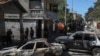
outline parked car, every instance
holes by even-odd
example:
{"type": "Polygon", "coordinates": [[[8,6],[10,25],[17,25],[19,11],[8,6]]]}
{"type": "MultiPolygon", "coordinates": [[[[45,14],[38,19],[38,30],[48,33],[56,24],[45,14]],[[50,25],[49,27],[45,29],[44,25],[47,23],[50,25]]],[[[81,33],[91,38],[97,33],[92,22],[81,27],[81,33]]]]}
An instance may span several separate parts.
{"type": "Polygon", "coordinates": [[[51,44],[47,42],[47,40],[43,38],[39,39],[36,39],[28,42],[23,45],[17,49],[18,48],[10,48],[10,51],[9,49],[8,51],[9,48],[6,48],[1,51],[0,52],[0,56],[15,56],[13,55],[18,56],[51,56],[55,55],[60,56],[61,55],[63,51],[62,52],[63,47],[62,46],[64,45],[57,43],[51,43],[51,44]]]}
{"type": "Polygon", "coordinates": [[[86,50],[87,51],[94,56],[100,56],[100,38],[98,34],[94,32],[86,31],[79,31],[77,32],[76,32],[72,34],[69,36],[60,36],[55,39],[55,42],[62,43],[65,45],[67,50],[71,49],[75,49],[78,50],[76,49],[82,50],[86,50]]]}

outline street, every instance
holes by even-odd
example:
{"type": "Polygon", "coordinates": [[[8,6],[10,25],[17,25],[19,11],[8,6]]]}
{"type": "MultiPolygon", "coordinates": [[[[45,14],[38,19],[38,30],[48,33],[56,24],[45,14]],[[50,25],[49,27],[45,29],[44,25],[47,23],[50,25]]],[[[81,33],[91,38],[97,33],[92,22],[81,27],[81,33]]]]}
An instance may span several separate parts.
{"type": "Polygon", "coordinates": [[[61,55],[64,56],[91,56],[91,55],[84,53],[80,53],[72,52],[68,51],[70,52],[65,52],[61,55]]]}
{"type": "Polygon", "coordinates": [[[53,56],[53,54],[58,56],[91,56],[90,52],[91,53],[94,53],[91,55],[96,56],[100,56],[100,0],[87,1],[87,0],[65,0],[0,0],[0,56],[39,56],[53,56]],[[70,49],[75,49],[73,50],[69,50],[70,49]],[[68,51],[65,52],[65,50],[68,50],[68,51]],[[79,50],[74,50],[77,49],[79,50]],[[44,55],[41,55],[42,54],[44,55]]]}

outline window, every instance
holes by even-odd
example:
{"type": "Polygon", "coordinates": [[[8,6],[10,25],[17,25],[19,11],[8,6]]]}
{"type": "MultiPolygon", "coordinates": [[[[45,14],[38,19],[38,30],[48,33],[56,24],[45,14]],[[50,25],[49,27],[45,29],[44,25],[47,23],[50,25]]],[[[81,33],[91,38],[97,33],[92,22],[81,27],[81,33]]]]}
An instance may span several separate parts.
{"type": "Polygon", "coordinates": [[[74,38],[74,40],[82,40],[82,35],[84,34],[80,33],[78,33],[73,36],[74,38]]]}
{"type": "Polygon", "coordinates": [[[93,34],[84,34],[84,40],[91,40],[89,41],[94,40],[95,40],[95,35],[93,34]]]}
{"type": "Polygon", "coordinates": [[[54,4],[50,4],[50,11],[57,12],[58,10],[57,11],[58,6],[54,4]]]}
{"type": "Polygon", "coordinates": [[[47,48],[47,45],[43,42],[37,42],[36,47],[37,48],[47,48]]]}
{"type": "Polygon", "coordinates": [[[42,8],[41,4],[41,0],[30,0],[29,3],[30,10],[31,9],[38,9],[42,8]]]}
{"type": "Polygon", "coordinates": [[[28,44],[21,49],[33,49],[34,45],[34,43],[30,43],[28,44]]]}

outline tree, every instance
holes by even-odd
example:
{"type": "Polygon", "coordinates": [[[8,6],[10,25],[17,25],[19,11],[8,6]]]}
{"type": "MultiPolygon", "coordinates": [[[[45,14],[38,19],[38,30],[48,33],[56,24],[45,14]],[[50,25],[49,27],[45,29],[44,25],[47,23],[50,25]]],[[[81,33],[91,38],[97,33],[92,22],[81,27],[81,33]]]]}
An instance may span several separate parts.
{"type": "Polygon", "coordinates": [[[60,0],[60,2],[58,6],[58,15],[60,20],[64,20],[65,8],[65,0],[60,0]]]}
{"type": "Polygon", "coordinates": [[[88,11],[85,15],[86,21],[88,21],[92,19],[89,17],[93,16],[89,14],[93,14],[90,12],[92,12],[94,8],[92,7],[91,6],[88,10],[88,11]]]}
{"type": "Polygon", "coordinates": [[[92,21],[95,20],[100,20],[100,0],[96,0],[98,1],[95,3],[93,8],[89,8],[87,14],[86,12],[85,17],[87,21],[92,20],[92,21]]]}
{"type": "Polygon", "coordinates": [[[98,1],[96,2],[94,7],[96,8],[96,7],[100,6],[100,0],[96,0],[98,1]]]}

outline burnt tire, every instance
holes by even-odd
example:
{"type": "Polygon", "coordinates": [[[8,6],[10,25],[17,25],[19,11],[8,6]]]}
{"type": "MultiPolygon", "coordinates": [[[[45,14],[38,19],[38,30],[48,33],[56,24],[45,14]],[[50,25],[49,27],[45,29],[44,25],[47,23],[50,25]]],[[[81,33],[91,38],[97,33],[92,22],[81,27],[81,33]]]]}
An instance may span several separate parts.
{"type": "Polygon", "coordinates": [[[100,56],[100,48],[94,48],[92,51],[92,56],[100,56]]]}

